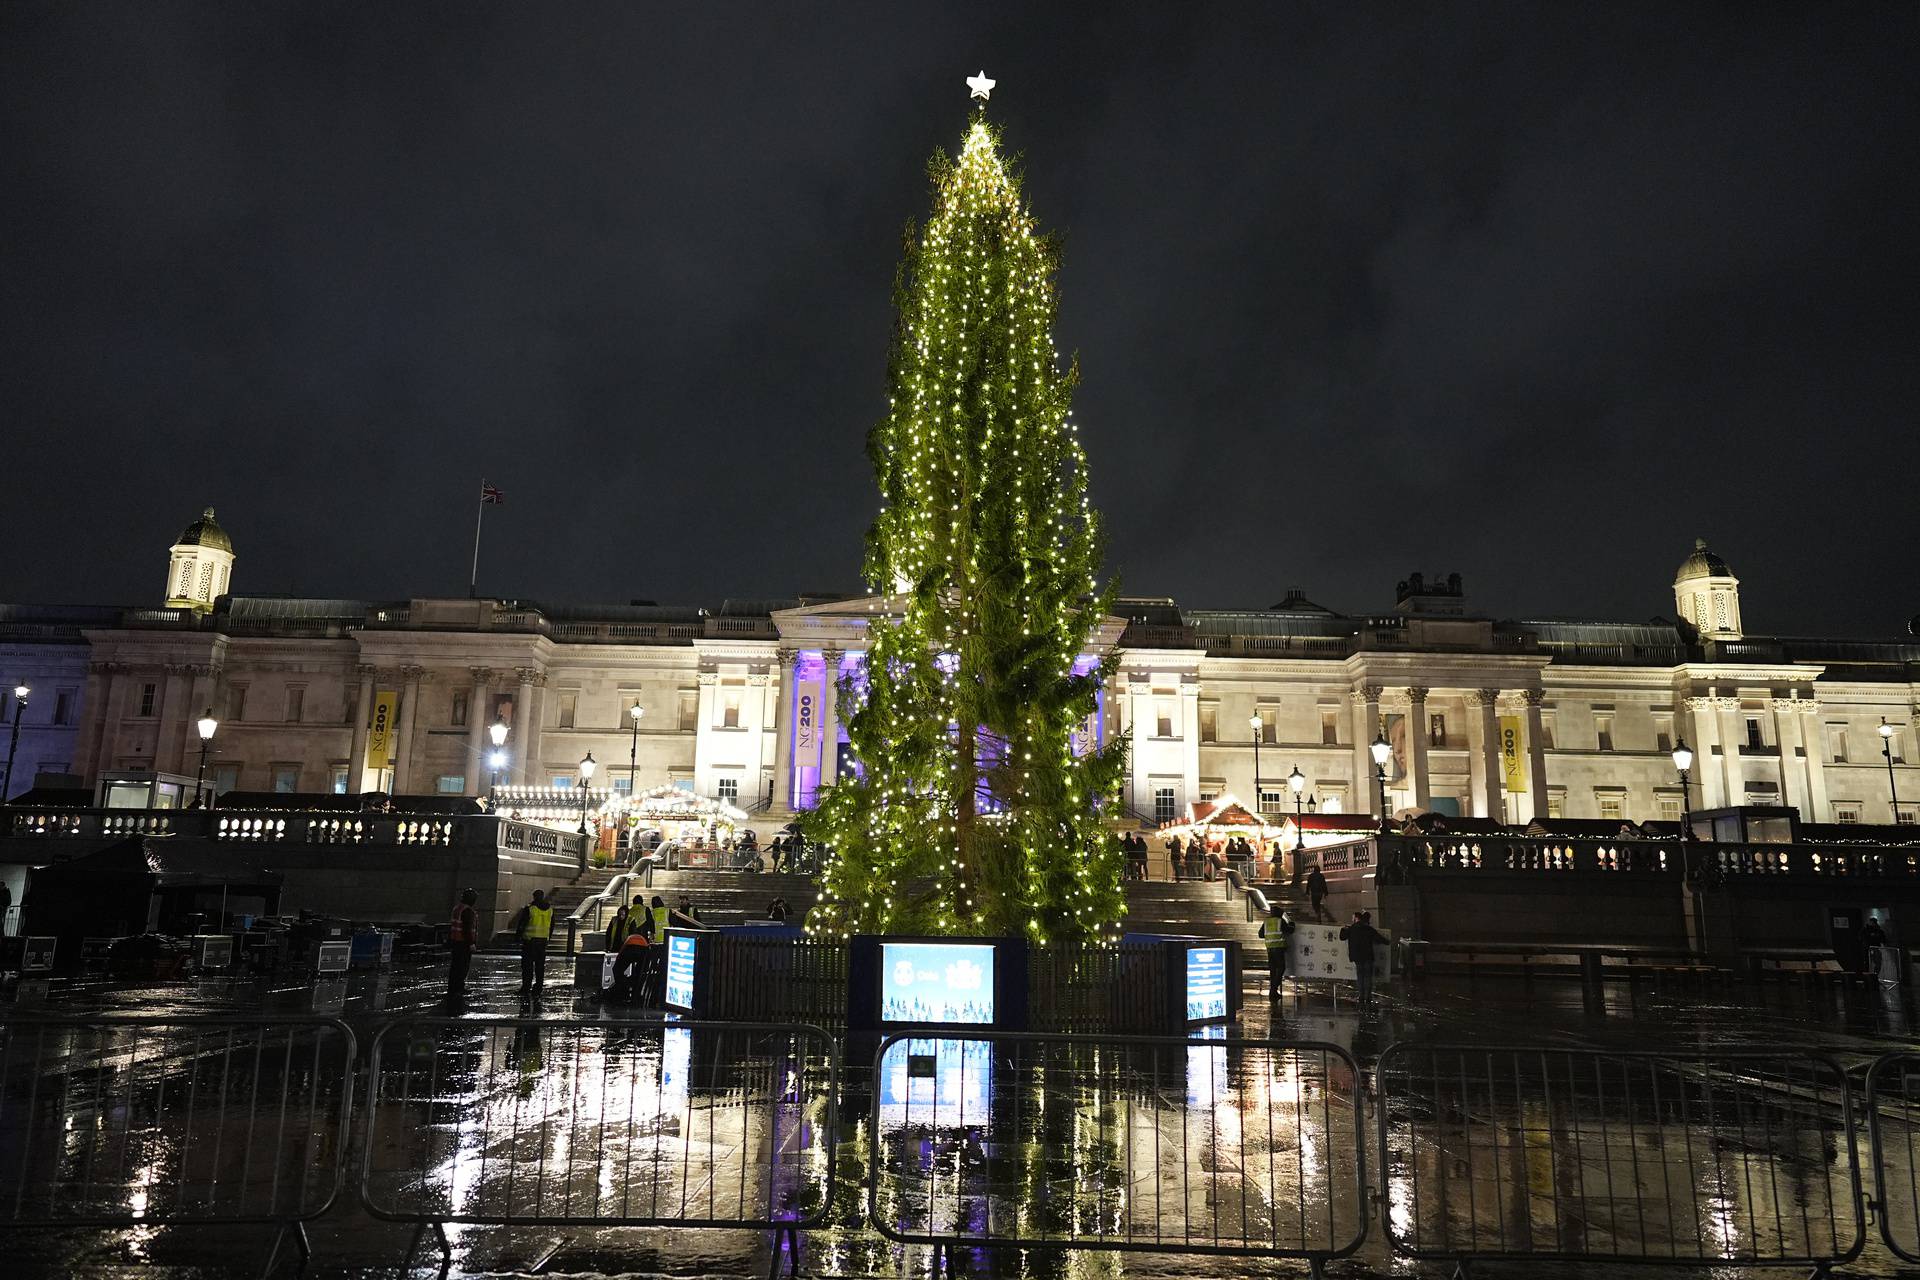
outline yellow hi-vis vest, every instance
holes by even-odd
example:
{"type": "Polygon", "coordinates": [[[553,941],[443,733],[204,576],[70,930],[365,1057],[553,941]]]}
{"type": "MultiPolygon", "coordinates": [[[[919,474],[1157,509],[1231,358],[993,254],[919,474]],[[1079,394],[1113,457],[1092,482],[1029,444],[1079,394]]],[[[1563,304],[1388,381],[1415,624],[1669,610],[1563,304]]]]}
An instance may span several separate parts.
{"type": "Polygon", "coordinates": [[[546,940],[551,934],[552,908],[529,905],[524,935],[527,940],[546,940]]]}
{"type": "Polygon", "coordinates": [[[1261,925],[1261,935],[1269,951],[1285,950],[1288,945],[1285,929],[1278,917],[1272,917],[1261,925]]]}
{"type": "Polygon", "coordinates": [[[669,908],[661,906],[650,908],[650,913],[653,924],[653,940],[657,943],[664,941],[664,931],[668,926],[669,908]]]}

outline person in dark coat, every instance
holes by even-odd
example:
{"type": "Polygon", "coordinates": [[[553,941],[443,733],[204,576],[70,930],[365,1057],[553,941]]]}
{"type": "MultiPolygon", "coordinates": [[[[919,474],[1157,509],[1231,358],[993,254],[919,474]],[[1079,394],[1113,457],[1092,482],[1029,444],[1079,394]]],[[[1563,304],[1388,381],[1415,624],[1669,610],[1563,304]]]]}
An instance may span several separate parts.
{"type": "Polygon", "coordinates": [[[1887,942],[1887,936],[1878,919],[1869,913],[1861,930],[1862,960],[1867,969],[1877,978],[1880,974],[1883,962],[1883,948],[1887,942]]]}
{"type": "Polygon", "coordinates": [[[1294,921],[1285,912],[1274,911],[1260,927],[1260,936],[1265,945],[1269,965],[1270,1001],[1276,1003],[1280,1000],[1281,984],[1286,975],[1289,943],[1295,929],[1294,921]]]}
{"type": "Polygon", "coordinates": [[[1169,860],[1171,878],[1175,883],[1182,879],[1182,867],[1183,851],[1180,838],[1176,835],[1168,839],[1165,844],[1169,860]]]}
{"type": "Polygon", "coordinates": [[[1306,887],[1311,906],[1316,919],[1327,919],[1323,905],[1328,891],[1327,883],[1319,864],[1315,862],[1308,872],[1306,879],[1306,887]]]}
{"type": "Polygon", "coordinates": [[[1386,944],[1387,938],[1371,925],[1369,912],[1356,911],[1350,924],[1339,929],[1339,938],[1347,942],[1349,959],[1355,968],[1360,1002],[1363,1008],[1372,1007],[1375,965],[1375,946],[1386,944]]]}
{"type": "Polygon", "coordinates": [[[469,887],[463,893],[453,912],[449,930],[450,964],[446,996],[450,1000],[457,1000],[463,997],[473,954],[478,944],[477,891],[469,887]]]}

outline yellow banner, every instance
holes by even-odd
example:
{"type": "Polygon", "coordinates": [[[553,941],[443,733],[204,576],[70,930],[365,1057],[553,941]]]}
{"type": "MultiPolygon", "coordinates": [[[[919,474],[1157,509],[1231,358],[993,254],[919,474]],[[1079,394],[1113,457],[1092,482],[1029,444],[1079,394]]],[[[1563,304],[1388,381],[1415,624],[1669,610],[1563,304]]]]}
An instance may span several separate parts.
{"type": "Polygon", "coordinates": [[[1522,718],[1515,716],[1504,716],[1499,718],[1500,734],[1500,751],[1506,791],[1510,793],[1523,793],[1528,791],[1528,769],[1525,757],[1522,718]]]}
{"type": "Polygon", "coordinates": [[[391,764],[396,731],[397,709],[400,697],[398,691],[380,691],[375,694],[368,742],[366,767],[375,770],[385,769],[391,764]]]}

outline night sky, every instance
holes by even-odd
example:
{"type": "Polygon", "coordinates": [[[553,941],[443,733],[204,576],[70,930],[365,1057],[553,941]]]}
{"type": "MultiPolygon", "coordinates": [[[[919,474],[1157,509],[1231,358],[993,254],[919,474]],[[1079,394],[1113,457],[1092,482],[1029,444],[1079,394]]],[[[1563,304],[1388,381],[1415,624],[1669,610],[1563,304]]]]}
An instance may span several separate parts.
{"type": "Polygon", "coordinates": [[[208,503],[236,539],[235,590],[379,598],[464,593],[481,477],[509,494],[489,515],[481,590],[537,600],[686,602],[857,589],[861,538],[876,501],[862,440],[884,405],[891,286],[906,222],[927,216],[926,158],[960,143],[974,70],[999,80],[989,109],[1022,159],[1039,221],[1064,237],[1059,345],[1084,364],[1077,410],[1122,587],[1203,607],[1265,607],[1294,585],[1336,610],[1385,609],[1408,571],[1463,573],[1473,604],[1504,617],[1670,615],[1670,575],[1699,535],[1734,564],[1752,631],[1894,634],[1920,607],[1917,91],[1914,5],[1141,6],[1130,11],[1034,5],[39,4],[0,9],[0,413],[2,600],[159,604],[169,541],[208,503]]]}

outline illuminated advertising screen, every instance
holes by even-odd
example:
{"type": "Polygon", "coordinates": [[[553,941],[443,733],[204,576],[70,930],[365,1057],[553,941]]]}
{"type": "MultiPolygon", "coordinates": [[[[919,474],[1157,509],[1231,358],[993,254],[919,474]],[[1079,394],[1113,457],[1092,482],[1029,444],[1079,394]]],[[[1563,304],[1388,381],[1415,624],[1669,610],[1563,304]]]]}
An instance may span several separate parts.
{"type": "Polygon", "coordinates": [[[664,1005],[687,1012],[693,1011],[698,938],[693,935],[669,931],[666,939],[667,953],[665,972],[664,1005]]]}
{"type": "Polygon", "coordinates": [[[1185,948],[1185,1014],[1187,1022],[1205,1022],[1225,1019],[1229,1016],[1227,982],[1227,948],[1219,945],[1196,945],[1185,948]]]}
{"type": "Polygon", "coordinates": [[[931,942],[888,942],[881,945],[881,986],[879,1015],[881,1023],[910,1024],[989,1025],[995,1020],[994,981],[995,948],[991,944],[931,942]]]}
{"type": "Polygon", "coordinates": [[[882,1126],[890,1131],[912,1123],[948,1126],[985,1124],[989,1119],[993,1068],[992,1040],[913,1039],[894,1042],[886,1050],[877,1077],[882,1126]]]}

